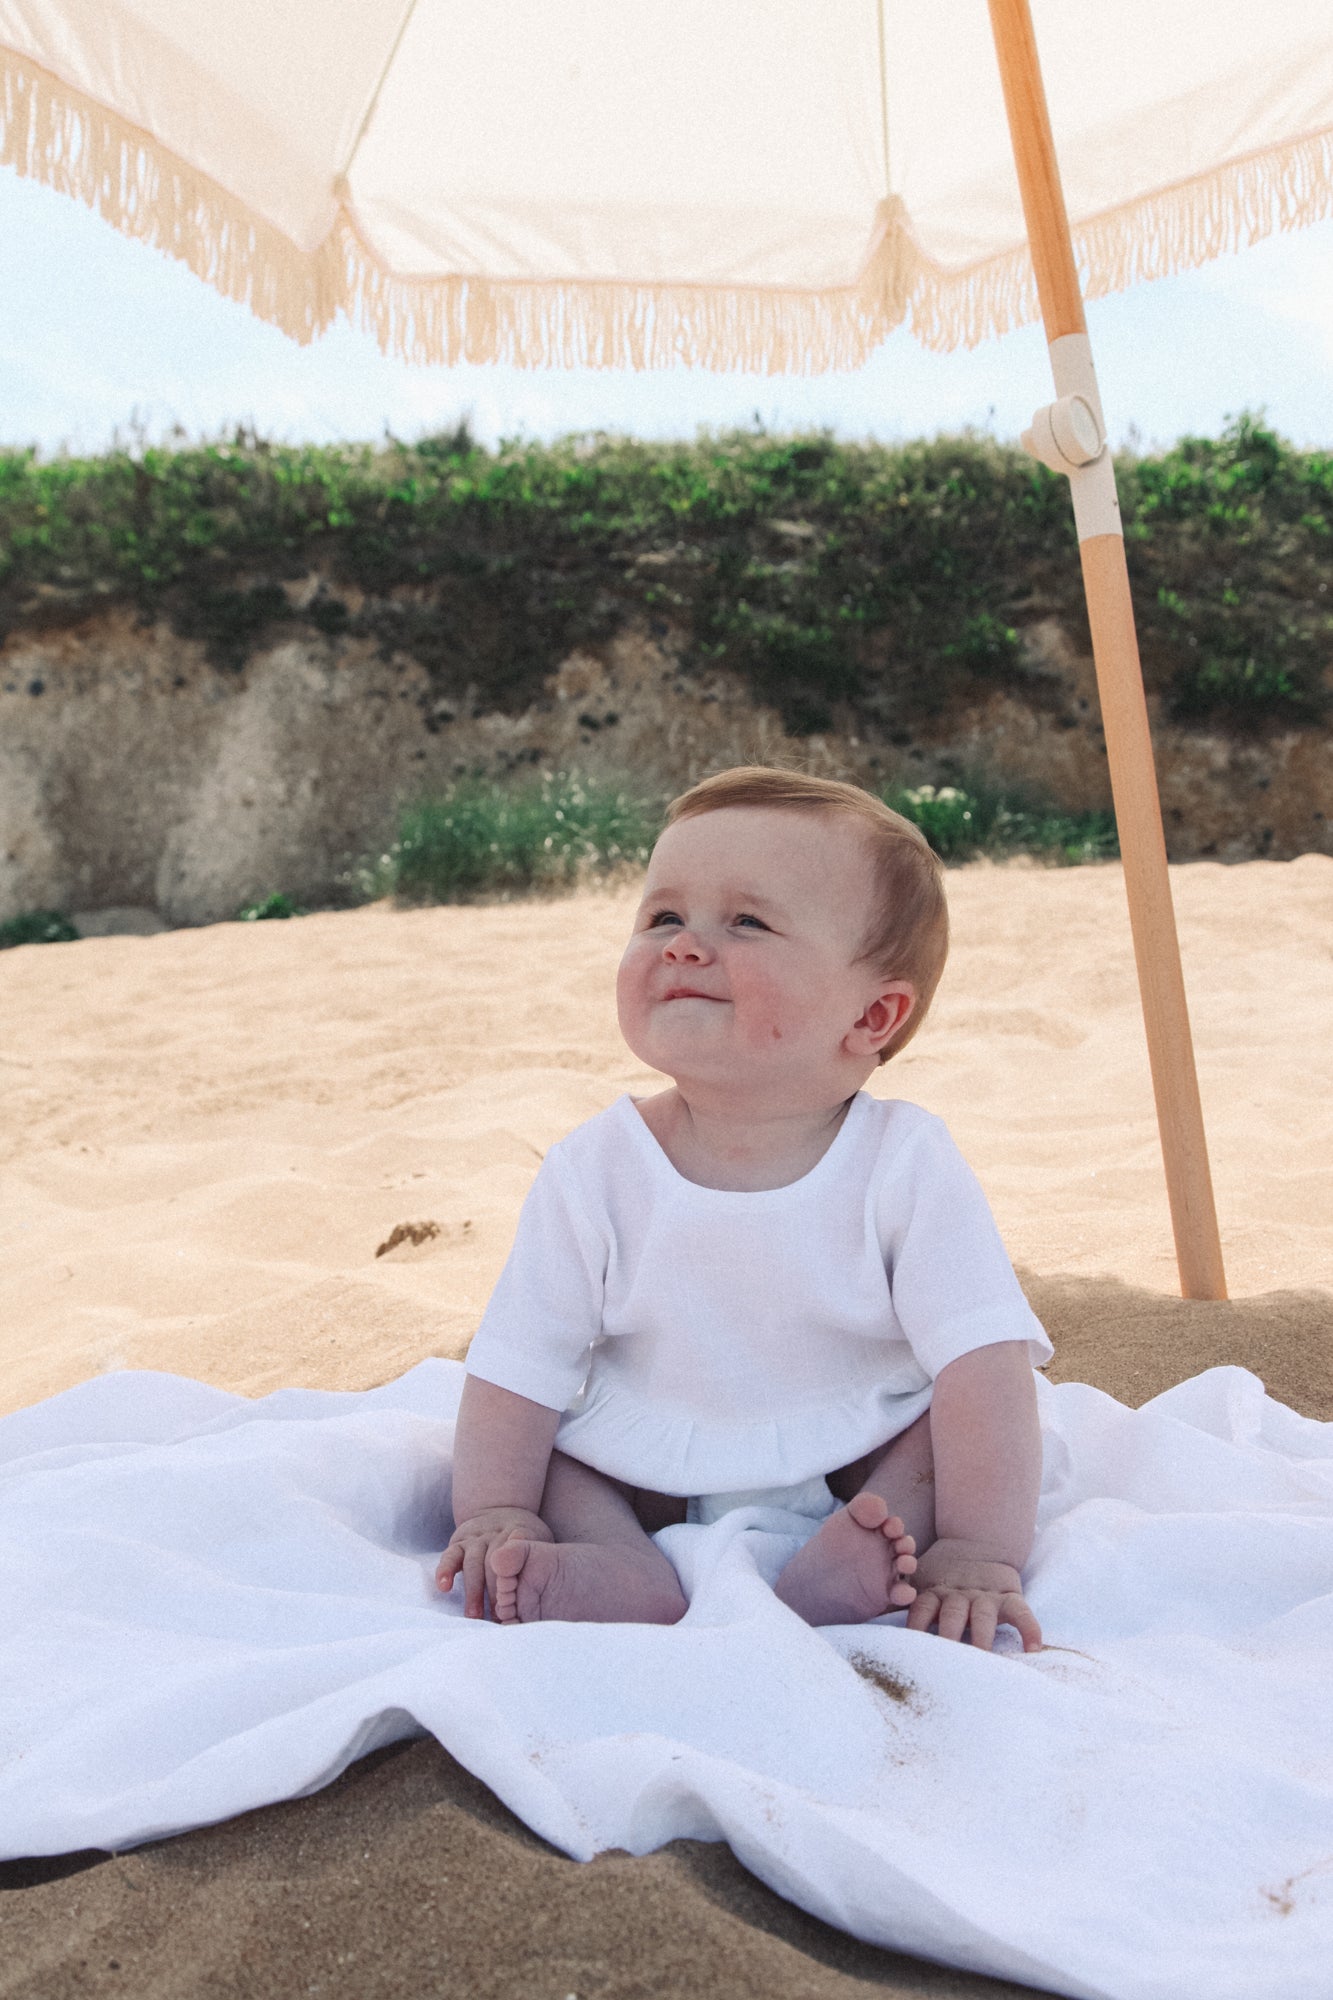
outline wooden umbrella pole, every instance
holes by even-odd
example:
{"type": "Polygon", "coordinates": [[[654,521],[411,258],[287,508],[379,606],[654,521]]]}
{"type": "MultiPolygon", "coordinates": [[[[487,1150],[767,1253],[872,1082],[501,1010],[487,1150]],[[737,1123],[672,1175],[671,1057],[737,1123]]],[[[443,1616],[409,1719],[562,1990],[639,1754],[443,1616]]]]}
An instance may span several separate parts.
{"type": "Polygon", "coordinates": [[[1033,420],[1036,454],[1071,477],[1086,597],[1182,1293],[1186,1298],[1225,1299],[1226,1287],[1174,913],[1136,633],[1115,489],[1028,0],[988,0],[1013,149],[1059,402],[1033,420]]]}

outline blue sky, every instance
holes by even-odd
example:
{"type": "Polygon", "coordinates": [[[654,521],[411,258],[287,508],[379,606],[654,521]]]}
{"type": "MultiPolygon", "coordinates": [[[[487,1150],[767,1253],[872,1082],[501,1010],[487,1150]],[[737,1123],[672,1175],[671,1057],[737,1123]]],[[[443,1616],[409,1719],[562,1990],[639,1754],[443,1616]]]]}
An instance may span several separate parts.
{"type": "MultiPolygon", "coordinates": [[[[1051,393],[1041,332],[1031,327],[967,353],[931,355],[899,333],[859,371],[805,379],[679,369],[655,372],[518,370],[504,367],[415,368],[385,359],[370,340],[341,325],[304,350],[216,294],[167,257],[118,235],[81,206],[0,167],[0,444],[92,452],[135,429],[157,439],[178,425],[194,438],[248,423],[267,436],[295,441],[420,436],[467,419],[483,440],[603,429],[664,438],[761,420],[771,429],[826,427],[847,438],[898,438],[975,427],[1013,438],[1051,393]]],[[[1152,446],[1188,431],[1214,433],[1238,410],[1263,408],[1274,426],[1299,445],[1333,446],[1333,228],[1333,221],[1090,306],[1089,320],[1111,436],[1152,446]]]]}

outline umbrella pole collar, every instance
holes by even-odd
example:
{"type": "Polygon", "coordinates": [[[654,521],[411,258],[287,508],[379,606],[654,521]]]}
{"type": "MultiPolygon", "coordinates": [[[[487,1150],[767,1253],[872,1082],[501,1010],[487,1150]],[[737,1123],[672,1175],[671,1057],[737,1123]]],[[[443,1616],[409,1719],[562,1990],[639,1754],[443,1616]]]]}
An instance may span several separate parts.
{"type": "Polygon", "coordinates": [[[1079,543],[1099,535],[1123,535],[1111,455],[1106,447],[1106,432],[1089,339],[1085,333],[1060,336],[1048,344],[1057,400],[1037,411],[1030,428],[1022,434],[1021,444],[1029,454],[1070,480],[1079,543]]]}

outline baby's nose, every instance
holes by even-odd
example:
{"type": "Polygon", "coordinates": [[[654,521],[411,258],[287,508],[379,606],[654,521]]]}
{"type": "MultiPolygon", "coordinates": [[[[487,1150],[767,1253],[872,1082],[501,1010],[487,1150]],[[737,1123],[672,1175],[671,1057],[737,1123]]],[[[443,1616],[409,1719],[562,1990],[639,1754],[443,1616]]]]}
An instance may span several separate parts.
{"type": "Polygon", "coordinates": [[[692,931],[685,929],[678,929],[668,934],[664,947],[664,958],[673,962],[688,958],[702,958],[705,954],[705,949],[701,939],[692,931]]]}

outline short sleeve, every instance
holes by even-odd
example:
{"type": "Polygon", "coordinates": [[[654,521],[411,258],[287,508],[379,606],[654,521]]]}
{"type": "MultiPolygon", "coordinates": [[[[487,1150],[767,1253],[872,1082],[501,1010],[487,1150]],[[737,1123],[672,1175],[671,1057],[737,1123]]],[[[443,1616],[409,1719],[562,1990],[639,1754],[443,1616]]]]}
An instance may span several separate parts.
{"type": "Polygon", "coordinates": [[[609,1235],[597,1226],[557,1145],[548,1152],[522,1206],[512,1249],[465,1357],[468,1373],[555,1410],[567,1410],[586,1378],[590,1348],[600,1333],[609,1235]]]}
{"type": "Polygon", "coordinates": [[[909,1138],[894,1162],[895,1170],[881,1190],[881,1231],[895,1315],[916,1357],[933,1379],[953,1360],[982,1346],[1017,1340],[1026,1341],[1033,1366],[1042,1366],[1054,1355],[1052,1345],[1022,1292],[981,1187],[940,1120],[929,1116],[909,1138]]]}

